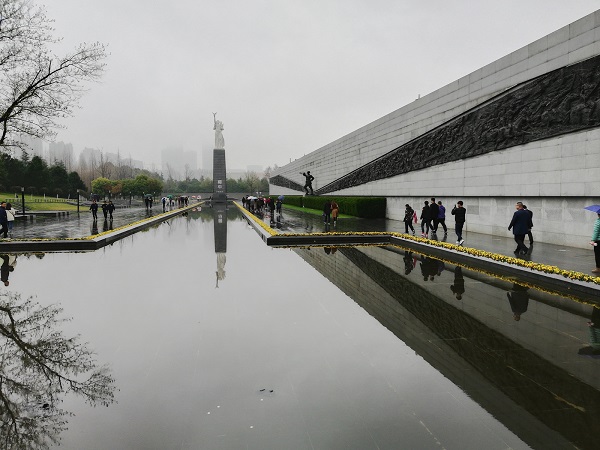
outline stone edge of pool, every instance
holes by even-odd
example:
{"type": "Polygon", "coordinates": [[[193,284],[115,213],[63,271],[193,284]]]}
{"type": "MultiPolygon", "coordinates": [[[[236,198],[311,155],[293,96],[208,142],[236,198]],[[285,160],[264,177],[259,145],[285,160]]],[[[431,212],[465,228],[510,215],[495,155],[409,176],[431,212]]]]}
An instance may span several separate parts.
{"type": "Polygon", "coordinates": [[[600,307],[597,300],[600,293],[600,277],[593,277],[586,274],[528,261],[489,252],[411,236],[405,237],[400,233],[388,232],[326,233],[282,234],[267,225],[236,202],[234,202],[249,223],[268,246],[282,247],[364,245],[391,245],[443,259],[456,264],[481,270],[502,277],[506,277],[523,282],[558,295],[581,297],[600,307]]]}
{"type": "Polygon", "coordinates": [[[12,239],[0,241],[0,252],[44,252],[67,251],[90,251],[98,249],[131,235],[137,232],[163,222],[202,205],[202,203],[195,203],[188,206],[159,214],[130,224],[119,227],[117,229],[82,238],[73,238],[61,239],[57,238],[41,239],[12,239]]]}

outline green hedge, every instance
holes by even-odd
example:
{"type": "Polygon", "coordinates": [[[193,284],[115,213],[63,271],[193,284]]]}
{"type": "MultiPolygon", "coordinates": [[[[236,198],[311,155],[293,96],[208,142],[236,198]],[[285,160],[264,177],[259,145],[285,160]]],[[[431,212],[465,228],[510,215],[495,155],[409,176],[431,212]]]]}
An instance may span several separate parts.
{"type": "MultiPolygon", "coordinates": [[[[339,205],[341,213],[363,218],[385,218],[386,212],[386,197],[351,197],[329,196],[286,196],[282,203],[300,207],[305,207],[318,210],[322,210],[326,200],[335,200],[339,205]]],[[[278,196],[272,196],[275,201],[278,196]]]]}

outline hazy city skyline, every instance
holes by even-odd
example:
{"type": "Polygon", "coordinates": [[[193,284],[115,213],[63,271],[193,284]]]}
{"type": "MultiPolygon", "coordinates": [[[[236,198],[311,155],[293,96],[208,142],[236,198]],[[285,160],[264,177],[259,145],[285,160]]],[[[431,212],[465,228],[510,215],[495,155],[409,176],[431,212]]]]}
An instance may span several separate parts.
{"type": "Polygon", "coordinates": [[[56,35],[65,37],[56,52],[63,53],[78,43],[99,41],[108,45],[107,69],[100,83],[90,86],[73,118],[65,120],[66,129],[59,131],[56,140],[73,143],[74,148],[92,147],[161,165],[161,150],[174,146],[201,153],[214,146],[213,111],[223,121],[228,167],[284,165],[333,141],[497,59],[598,9],[597,2],[585,0],[568,3],[556,0],[533,0],[526,2],[395,2],[354,0],[321,2],[227,1],[219,3],[183,0],[168,6],[138,0],[93,2],[74,0],[46,3],[47,15],[55,21],[56,35]]]}

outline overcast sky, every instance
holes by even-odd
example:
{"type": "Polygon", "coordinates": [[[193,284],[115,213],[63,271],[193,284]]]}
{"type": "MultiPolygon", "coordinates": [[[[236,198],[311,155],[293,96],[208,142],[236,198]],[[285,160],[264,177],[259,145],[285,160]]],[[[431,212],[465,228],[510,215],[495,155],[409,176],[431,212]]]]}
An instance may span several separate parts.
{"type": "Polygon", "coordinates": [[[73,143],[76,153],[87,146],[159,164],[161,149],[178,145],[187,151],[198,150],[200,166],[202,149],[214,148],[213,111],[223,123],[228,169],[245,169],[247,165],[282,166],[413,101],[419,95],[425,95],[598,9],[597,0],[506,0],[502,1],[394,0],[174,0],[170,2],[154,0],[34,0],[45,5],[49,17],[55,19],[56,36],[63,36],[63,48],[73,48],[77,43],[99,41],[108,45],[107,69],[100,83],[92,85],[72,118],[64,122],[68,129],[60,131],[56,139],[73,143]]]}

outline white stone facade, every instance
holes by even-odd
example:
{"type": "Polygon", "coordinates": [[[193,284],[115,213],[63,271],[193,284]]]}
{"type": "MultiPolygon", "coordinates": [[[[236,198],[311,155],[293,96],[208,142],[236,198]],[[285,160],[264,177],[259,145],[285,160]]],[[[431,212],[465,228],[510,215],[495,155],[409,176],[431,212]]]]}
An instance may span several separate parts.
{"type": "MultiPolygon", "coordinates": [[[[405,202],[417,207],[433,195],[450,205],[460,198],[468,209],[467,226],[470,231],[504,235],[516,200],[521,200],[533,210],[536,236],[539,241],[585,247],[596,215],[582,210],[585,205],[600,202],[600,129],[592,129],[535,142],[382,180],[335,192],[330,195],[388,196],[388,218],[399,219],[405,202]]],[[[522,82],[546,73],[600,54],[600,14],[599,10],[532,43],[325,146],[275,171],[271,176],[280,175],[303,185],[305,178],[299,173],[309,169],[315,177],[313,188],[318,189],[522,82]]],[[[293,190],[271,185],[270,194],[300,194],[293,190]]]]}

